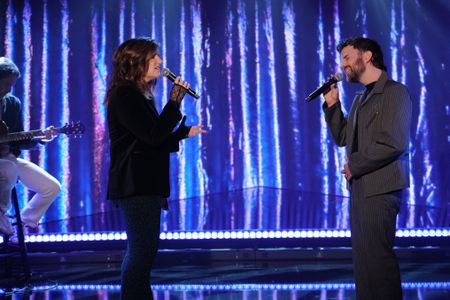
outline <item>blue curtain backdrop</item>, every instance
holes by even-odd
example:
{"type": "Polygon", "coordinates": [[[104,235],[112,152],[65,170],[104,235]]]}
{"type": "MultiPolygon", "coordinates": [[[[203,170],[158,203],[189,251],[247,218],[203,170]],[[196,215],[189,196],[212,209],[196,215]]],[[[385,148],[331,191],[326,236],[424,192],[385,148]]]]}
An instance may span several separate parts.
{"type": "MultiPolygon", "coordinates": [[[[446,208],[449,203],[449,70],[450,49],[448,39],[450,1],[366,0],[353,1],[325,0],[260,0],[210,1],[202,0],[77,0],[2,0],[0,6],[0,54],[14,60],[23,73],[13,92],[23,100],[25,129],[41,128],[51,125],[59,126],[71,120],[81,120],[87,127],[82,139],[58,138],[46,147],[24,155],[45,168],[62,182],[63,190],[46,215],[47,221],[108,211],[113,207],[105,198],[108,162],[108,141],[103,102],[112,53],[121,42],[134,36],[150,36],[159,41],[165,66],[184,77],[202,95],[198,101],[187,96],[181,108],[190,124],[204,123],[209,133],[183,142],[180,152],[172,157],[172,199],[180,199],[253,187],[266,187],[317,192],[325,195],[325,207],[328,195],[349,195],[340,172],[345,158],[344,150],[335,146],[325,125],[320,100],[305,104],[304,97],[330,74],[339,71],[340,56],[335,49],[341,39],[352,36],[367,36],[378,40],[385,53],[385,62],[392,77],[408,86],[413,102],[413,125],[411,131],[411,187],[408,197],[408,203],[446,208]]],[[[192,222],[194,207],[205,207],[203,197],[195,197],[196,201],[181,202],[173,213],[180,216],[184,229],[200,228],[197,222],[192,222]]],[[[341,92],[342,101],[349,110],[354,94],[361,86],[343,82],[341,92]]],[[[166,101],[171,84],[160,78],[156,93],[157,104],[160,109],[166,101]]],[[[421,220],[413,214],[404,227],[415,227],[421,220]]],[[[437,220],[434,214],[426,214],[426,226],[433,226],[437,220]]],[[[65,222],[60,231],[70,230],[70,222],[65,222]]],[[[25,199],[28,191],[21,189],[21,200],[25,199]]],[[[245,211],[249,206],[245,204],[239,208],[245,211]]]]}

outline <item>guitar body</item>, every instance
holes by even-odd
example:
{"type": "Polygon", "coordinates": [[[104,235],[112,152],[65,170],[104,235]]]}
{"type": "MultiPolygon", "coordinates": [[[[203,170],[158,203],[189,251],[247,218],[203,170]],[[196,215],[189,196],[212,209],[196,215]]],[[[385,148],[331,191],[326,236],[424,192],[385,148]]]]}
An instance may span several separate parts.
{"type": "MultiPolygon", "coordinates": [[[[8,133],[8,128],[5,122],[4,121],[0,121],[0,137],[6,137],[8,133]]],[[[7,144],[1,144],[0,142],[0,158],[4,157],[8,152],[9,154],[9,145],[7,144]]]]}
{"type": "Polygon", "coordinates": [[[0,121],[0,137],[7,136],[8,132],[8,128],[5,122],[4,121],[0,121]]]}

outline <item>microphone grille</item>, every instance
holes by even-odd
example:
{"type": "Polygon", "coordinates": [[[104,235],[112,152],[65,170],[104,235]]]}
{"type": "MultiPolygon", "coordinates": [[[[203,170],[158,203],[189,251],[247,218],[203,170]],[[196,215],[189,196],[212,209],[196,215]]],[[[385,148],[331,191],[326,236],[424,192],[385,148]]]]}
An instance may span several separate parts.
{"type": "Polygon", "coordinates": [[[337,81],[339,81],[343,80],[343,76],[341,72],[340,74],[339,72],[335,74],[334,77],[337,81]]]}
{"type": "Polygon", "coordinates": [[[170,73],[170,70],[167,68],[163,68],[162,73],[162,74],[164,77],[168,77],[170,73]]]}

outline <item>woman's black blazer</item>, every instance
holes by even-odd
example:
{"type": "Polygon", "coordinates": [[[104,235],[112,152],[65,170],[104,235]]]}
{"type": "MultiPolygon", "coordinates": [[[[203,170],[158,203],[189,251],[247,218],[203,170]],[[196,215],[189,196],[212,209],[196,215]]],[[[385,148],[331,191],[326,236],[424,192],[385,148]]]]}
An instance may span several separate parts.
{"type": "Polygon", "coordinates": [[[110,146],[110,163],[107,199],[117,199],[142,195],[159,195],[166,198],[170,195],[169,172],[170,152],[176,152],[179,148],[179,141],[188,134],[182,130],[173,131],[182,116],[177,103],[169,100],[160,114],[157,112],[153,98],[147,99],[136,89],[128,84],[113,88],[110,92],[107,110],[107,119],[109,128],[110,146]]]}

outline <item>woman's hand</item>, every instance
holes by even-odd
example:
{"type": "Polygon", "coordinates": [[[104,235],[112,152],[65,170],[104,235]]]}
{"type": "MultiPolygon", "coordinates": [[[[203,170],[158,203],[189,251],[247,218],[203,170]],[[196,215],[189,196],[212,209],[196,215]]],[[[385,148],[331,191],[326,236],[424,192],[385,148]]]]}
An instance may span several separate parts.
{"type": "Polygon", "coordinates": [[[191,126],[188,135],[188,137],[193,137],[200,134],[206,133],[207,131],[203,129],[203,125],[199,125],[195,126],[191,126]]]}
{"type": "Polygon", "coordinates": [[[179,105],[180,105],[186,93],[189,88],[189,84],[179,77],[176,77],[175,81],[174,79],[174,84],[170,93],[170,100],[175,102],[179,105]]]}

